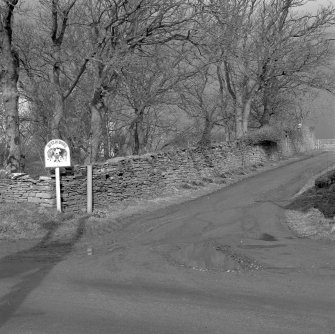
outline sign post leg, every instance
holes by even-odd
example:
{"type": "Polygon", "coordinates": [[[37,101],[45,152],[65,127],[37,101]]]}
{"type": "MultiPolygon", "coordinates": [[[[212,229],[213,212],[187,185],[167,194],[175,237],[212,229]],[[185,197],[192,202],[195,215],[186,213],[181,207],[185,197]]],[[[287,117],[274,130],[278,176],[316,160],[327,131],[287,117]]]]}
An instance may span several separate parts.
{"type": "Polygon", "coordinates": [[[92,213],[92,177],[93,177],[92,172],[92,165],[88,165],[87,168],[87,213],[92,213]]]}
{"type": "Polygon", "coordinates": [[[56,182],[56,195],[57,211],[60,212],[62,211],[61,206],[61,200],[60,183],[60,168],[58,167],[55,168],[56,182]]]}

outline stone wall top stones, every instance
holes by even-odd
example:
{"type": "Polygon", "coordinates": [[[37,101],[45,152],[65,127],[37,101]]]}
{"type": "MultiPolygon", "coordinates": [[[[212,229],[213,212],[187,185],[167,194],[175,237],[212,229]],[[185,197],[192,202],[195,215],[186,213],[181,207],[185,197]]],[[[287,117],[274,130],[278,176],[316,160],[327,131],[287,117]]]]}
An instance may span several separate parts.
{"type": "MultiPolygon", "coordinates": [[[[153,198],[163,195],[170,191],[188,184],[200,182],[217,177],[224,177],[226,173],[238,170],[246,166],[255,165],[271,158],[262,147],[256,146],[239,147],[234,144],[217,144],[207,148],[200,147],[187,149],[178,149],[174,151],[151,153],[139,156],[119,157],[111,159],[103,163],[93,164],[93,207],[103,207],[126,199],[153,198]]],[[[21,176],[15,179],[0,179],[0,202],[29,202],[48,207],[55,207],[55,198],[54,179],[42,177],[38,180],[32,179],[28,176],[21,176]]],[[[70,174],[61,176],[61,186],[62,206],[64,211],[86,211],[86,166],[75,166],[70,174]]]]}

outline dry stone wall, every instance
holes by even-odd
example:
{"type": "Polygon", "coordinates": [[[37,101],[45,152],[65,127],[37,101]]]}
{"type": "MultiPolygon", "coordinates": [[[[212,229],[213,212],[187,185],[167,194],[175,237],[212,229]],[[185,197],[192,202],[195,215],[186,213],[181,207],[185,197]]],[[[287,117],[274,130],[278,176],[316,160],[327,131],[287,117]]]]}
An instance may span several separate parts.
{"type": "MultiPolygon", "coordinates": [[[[246,166],[256,165],[272,158],[261,146],[238,147],[234,144],[225,144],[223,145],[214,145],[209,148],[180,149],[173,151],[117,158],[93,166],[93,204],[95,208],[107,206],[126,199],[153,198],[160,196],[177,188],[184,187],[191,184],[195,185],[203,182],[207,182],[216,177],[223,177],[246,166]]],[[[29,202],[44,206],[55,206],[55,199],[54,180],[43,178],[39,180],[33,180],[26,176],[13,180],[4,179],[0,181],[0,201],[5,202],[29,202]]],[[[61,186],[62,206],[64,211],[72,211],[76,212],[85,211],[86,207],[86,166],[75,166],[71,175],[61,175],[61,186]]]]}
{"type": "MultiPolygon", "coordinates": [[[[154,198],[174,190],[174,189],[201,182],[205,182],[216,177],[222,177],[245,166],[256,165],[270,158],[261,147],[255,146],[240,149],[233,145],[214,145],[207,149],[199,148],[187,149],[136,156],[117,158],[112,159],[102,164],[93,165],[93,207],[103,207],[126,199],[139,198],[154,198]]],[[[63,176],[62,181],[63,207],[65,211],[80,211],[86,209],[86,167],[77,167],[73,176],[63,176]]]]}
{"type": "Polygon", "coordinates": [[[19,203],[24,202],[33,203],[42,206],[47,207],[51,207],[55,206],[54,181],[49,177],[42,177],[37,180],[31,178],[27,175],[16,175],[10,179],[0,179],[0,202],[12,202],[19,203]]]}

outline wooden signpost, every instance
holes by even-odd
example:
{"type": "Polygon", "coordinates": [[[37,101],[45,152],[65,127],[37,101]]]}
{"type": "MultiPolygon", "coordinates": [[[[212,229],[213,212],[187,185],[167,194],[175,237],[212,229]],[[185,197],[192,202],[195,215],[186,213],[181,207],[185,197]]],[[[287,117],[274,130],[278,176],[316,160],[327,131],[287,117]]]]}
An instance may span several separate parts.
{"type": "Polygon", "coordinates": [[[87,168],[87,213],[91,214],[92,212],[93,201],[92,200],[92,165],[88,165],[87,168]]]}
{"type": "Polygon", "coordinates": [[[70,150],[68,144],[62,140],[58,139],[55,139],[48,142],[45,147],[44,151],[45,161],[45,168],[55,168],[56,186],[56,191],[57,211],[60,212],[62,211],[61,206],[60,177],[60,167],[71,167],[70,150]]]}

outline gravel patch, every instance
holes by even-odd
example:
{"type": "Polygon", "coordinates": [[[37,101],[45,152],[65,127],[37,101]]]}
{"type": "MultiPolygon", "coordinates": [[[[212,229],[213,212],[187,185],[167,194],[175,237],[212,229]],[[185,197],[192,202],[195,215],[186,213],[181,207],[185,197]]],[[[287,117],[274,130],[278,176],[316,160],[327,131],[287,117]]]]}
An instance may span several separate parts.
{"type": "Polygon", "coordinates": [[[238,272],[258,271],[263,269],[262,265],[252,258],[238,251],[232,245],[223,245],[213,239],[212,241],[207,241],[189,244],[189,245],[180,246],[178,250],[170,254],[170,261],[176,265],[200,271],[238,272]]]}

